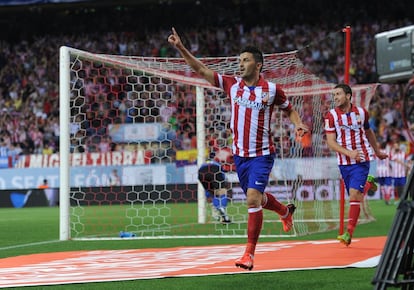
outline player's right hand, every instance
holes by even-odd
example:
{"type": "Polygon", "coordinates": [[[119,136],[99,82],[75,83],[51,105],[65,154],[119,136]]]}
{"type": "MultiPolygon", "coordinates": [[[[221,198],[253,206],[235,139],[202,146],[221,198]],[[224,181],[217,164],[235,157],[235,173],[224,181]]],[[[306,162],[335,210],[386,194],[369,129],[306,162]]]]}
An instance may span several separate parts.
{"type": "Polygon", "coordinates": [[[382,160],[390,157],[389,156],[386,152],[379,151],[381,152],[377,153],[376,152],[377,157],[382,160]]]}
{"type": "Polygon", "coordinates": [[[179,36],[174,27],[172,27],[172,33],[168,38],[168,42],[173,45],[177,47],[179,45],[181,45],[181,40],[179,36]]]}
{"type": "Polygon", "coordinates": [[[359,154],[361,153],[357,150],[352,150],[349,155],[350,158],[354,159],[358,162],[362,161],[361,160],[361,154],[363,153],[359,154]]]}

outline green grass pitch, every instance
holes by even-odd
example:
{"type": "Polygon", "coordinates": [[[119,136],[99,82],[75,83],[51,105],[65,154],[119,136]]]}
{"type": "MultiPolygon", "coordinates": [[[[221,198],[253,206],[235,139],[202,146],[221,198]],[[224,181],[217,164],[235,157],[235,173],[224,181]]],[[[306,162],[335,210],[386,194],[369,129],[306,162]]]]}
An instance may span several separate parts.
{"type": "MultiPolygon", "coordinates": [[[[190,246],[245,243],[245,238],[189,239],[161,239],[86,241],[59,241],[59,208],[1,208],[0,213],[0,258],[36,253],[83,250],[147,248],[166,248],[186,245],[190,246]]],[[[343,269],[313,270],[266,273],[245,272],[247,274],[180,278],[171,278],[117,282],[93,283],[75,285],[77,289],[259,289],[273,289],[276,282],[278,286],[277,289],[372,289],[371,281],[375,273],[375,268],[362,269],[358,268],[343,269]]],[[[396,206],[387,206],[381,201],[370,201],[370,205],[375,221],[357,226],[355,237],[384,236],[388,234],[396,212],[396,206]]],[[[337,230],[292,238],[283,238],[283,240],[308,240],[329,239],[336,238],[337,230]]],[[[58,286],[31,287],[30,289],[73,289],[74,285],[62,285],[58,286]]],[[[266,242],[275,241],[275,238],[262,238],[259,242],[266,242]]]]}

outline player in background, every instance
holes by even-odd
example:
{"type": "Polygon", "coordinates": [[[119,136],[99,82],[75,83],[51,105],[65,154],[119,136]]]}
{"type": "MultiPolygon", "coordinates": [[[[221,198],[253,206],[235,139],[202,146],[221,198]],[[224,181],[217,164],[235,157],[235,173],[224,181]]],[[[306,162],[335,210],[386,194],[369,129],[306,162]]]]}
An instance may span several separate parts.
{"type": "Polygon", "coordinates": [[[378,188],[378,184],[376,181],[376,179],[374,175],[368,174],[364,189],[363,193],[365,194],[363,195],[374,196],[378,188]]]}
{"type": "Polygon", "coordinates": [[[276,153],[270,124],[273,110],[276,106],[287,113],[291,122],[295,125],[296,134],[302,135],[309,130],[303,123],[299,115],[287,98],[283,90],[276,84],[266,81],[261,74],[264,61],[262,52],[255,47],[248,46],[242,50],[239,56],[239,76],[228,76],[220,74],[210,69],[193,55],[183,44],[178,34],[173,27],[172,33],[168,38],[169,43],[175,47],[188,65],[200,76],[214,86],[223,90],[230,99],[231,105],[231,120],[230,126],[232,130],[232,152],[240,185],[246,195],[246,201],[248,209],[247,234],[247,243],[243,256],[235,261],[235,266],[252,270],[255,251],[262,227],[263,219],[263,208],[274,211],[280,216],[284,231],[290,231],[293,225],[292,215],[296,207],[292,204],[285,206],[272,195],[264,192],[269,180],[269,175],[273,166],[276,153]]]}
{"type": "Polygon", "coordinates": [[[356,106],[351,103],[352,93],[351,87],[345,84],[337,84],[333,90],[333,97],[335,104],[335,108],[330,110],[325,117],[325,131],[327,139],[327,144],[329,148],[337,153],[337,162],[349,196],[349,206],[347,230],[344,234],[337,237],[339,241],[347,246],[351,245],[351,241],[360,213],[361,207],[364,197],[364,190],[370,167],[370,161],[374,160],[374,152],[379,159],[386,159],[388,155],[380,150],[374,133],[369,126],[369,114],[366,109],[356,106]]]}
{"type": "Polygon", "coordinates": [[[213,161],[209,161],[201,165],[198,171],[198,179],[203,186],[208,202],[212,204],[213,210],[217,211],[221,218],[221,223],[231,223],[231,219],[227,216],[228,193],[229,189],[228,183],[226,179],[225,173],[220,163],[213,161]]]}
{"type": "Polygon", "coordinates": [[[397,141],[393,143],[391,154],[391,172],[392,182],[394,190],[394,203],[397,204],[404,188],[406,182],[406,178],[409,167],[408,162],[408,156],[405,151],[401,150],[401,143],[397,141]]]}
{"type": "Polygon", "coordinates": [[[47,179],[43,179],[43,183],[42,183],[39,185],[38,186],[39,189],[45,189],[49,188],[48,180],[47,179]]]}
{"type": "Polygon", "coordinates": [[[120,186],[121,184],[121,178],[118,174],[118,170],[117,169],[113,169],[111,172],[110,176],[109,177],[110,186],[120,186]]]}
{"type": "MultiPolygon", "coordinates": [[[[376,180],[377,180],[380,187],[380,192],[386,204],[388,205],[393,191],[392,184],[391,169],[390,160],[389,158],[383,159],[382,160],[378,158],[376,160],[377,164],[376,169],[376,180]]],[[[381,150],[389,154],[391,149],[387,142],[384,142],[379,145],[381,150]]]]}

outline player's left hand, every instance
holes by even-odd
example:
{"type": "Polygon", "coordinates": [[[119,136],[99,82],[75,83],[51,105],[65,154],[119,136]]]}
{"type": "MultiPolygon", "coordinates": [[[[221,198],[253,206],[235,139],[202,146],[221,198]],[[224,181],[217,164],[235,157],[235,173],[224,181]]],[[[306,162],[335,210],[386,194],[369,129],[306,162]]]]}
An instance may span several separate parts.
{"type": "Polygon", "coordinates": [[[387,153],[381,151],[377,153],[376,152],[377,157],[382,160],[390,157],[389,156],[387,153]]]}
{"type": "Polygon", "coordinates": [[[307,126],[305,124],[301,123],[297,125],[295,129],[296,133],[299,137],[303,137],[305,133],[307,133],[309,130],[307,126]]]}

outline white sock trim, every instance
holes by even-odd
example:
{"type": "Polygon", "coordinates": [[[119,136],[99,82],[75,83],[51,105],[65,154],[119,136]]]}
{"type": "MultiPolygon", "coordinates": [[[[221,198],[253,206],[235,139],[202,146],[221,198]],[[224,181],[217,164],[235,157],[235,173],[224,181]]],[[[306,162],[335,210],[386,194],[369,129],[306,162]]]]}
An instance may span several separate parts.
{"type": "Polygon", "coordinates": [[[262,210],[262,206],[258,206],[260,207],[252,208],[248,208],[248,213],[253,213],[258,212],[262,210]]]}
{"type": "Polygon", "coordinates": [[[286,207],[286,213],[282,216],[281,214],[281,218],[286,218],[289,214],[290,211],[288,207],[286,207]]]}
{"type": "Polygon", "coordinates": [[[262,206],[266,206],[268,200],[267,195],[266,193],[263,193],[262,206]]]}

